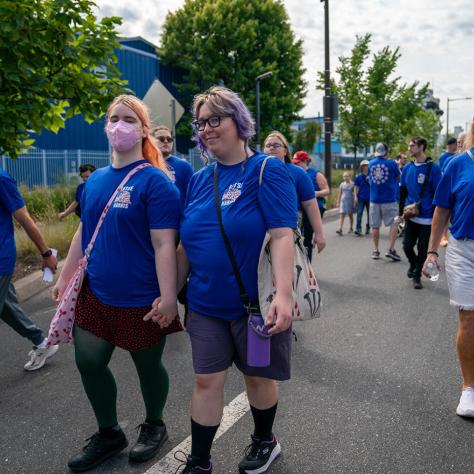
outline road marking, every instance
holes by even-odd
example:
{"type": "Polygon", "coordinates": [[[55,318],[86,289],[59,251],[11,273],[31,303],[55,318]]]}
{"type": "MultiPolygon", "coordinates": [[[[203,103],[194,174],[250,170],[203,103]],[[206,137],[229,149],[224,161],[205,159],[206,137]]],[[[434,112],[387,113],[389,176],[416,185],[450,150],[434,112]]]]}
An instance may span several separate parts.
{"type": "MultiPolygon", "coordinates": [[[[224,409],[222,421],[214,439],[215,441],[222,435],[250,410],[248,409],[250,408],[247,397],[246,392],[242,392],[227,405],[224,409]]],[[[172,450],[168,453],[157,463],[147,470],[144,474],[167,474],[174,473],[176,469],[182,465],[182,461],[176,460],[174,456],[177,451],[182,451],[187,454],[189,454],[191,449],[191,436],[189,436],[172,450]]]]}

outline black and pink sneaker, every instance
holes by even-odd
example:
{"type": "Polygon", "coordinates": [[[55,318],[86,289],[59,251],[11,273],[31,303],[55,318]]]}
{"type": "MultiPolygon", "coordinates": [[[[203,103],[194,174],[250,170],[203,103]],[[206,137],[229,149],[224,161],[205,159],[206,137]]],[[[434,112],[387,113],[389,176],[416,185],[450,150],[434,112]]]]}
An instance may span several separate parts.
{"type": "Polygon", "coordinates": [[[252,435],[251,434],[252,442],[246,449],[244,458],[239,464],[239,474],[258,474],[265,473],[273,462],[281,453],[281,447],[274,434],[271,440],[263,440],[252,435]]]}
{"type": "MultiPolygon", "coordinates": [[[[186,461],[183,460],[183,463],[185,463],[184,469],[180,470],[182,466],[176,472],[176,474],[212,474],[212,464],[209,459],[207,467],[199,464],[197,459],[190,455],[186,456],[186,461]]],[[[178,451],[178,453],[175,453],[175,459],[182,460],[176,457],[176,454],[180,454],[185,456],[185,453],[178,451]]]]}

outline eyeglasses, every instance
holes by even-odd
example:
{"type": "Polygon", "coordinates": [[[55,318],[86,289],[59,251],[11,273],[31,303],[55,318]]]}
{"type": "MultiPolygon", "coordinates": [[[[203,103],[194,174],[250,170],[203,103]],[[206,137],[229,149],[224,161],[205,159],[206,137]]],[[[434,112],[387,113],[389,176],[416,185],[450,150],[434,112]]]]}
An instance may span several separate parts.
{"type": "Polygon", "coordinates": [[[216,128],[220,126],[222,118],[231,117],[230,115],[216,115],[210,117],[206,119],[202,119],[196,120],[192,122],[193,127],[198,131],[204,131],[207,123],[211,128],[216,128]]]}
{"type": "Polygon", "coordinates": [[[156,139],[162,143],[168,142],[166,143],[171,143],[173,142],[173,138],[172,137],[164,136],[159,136],[154,138],[156,138],[156,139]]]}
{"type": "Polygon", "coordinates": [[[264,145],[264,149],[265,148],[271,149],[270,148],[278,149],[282,147],[284,147],[284,145],[279,143],[268,143],[264,145]]]}

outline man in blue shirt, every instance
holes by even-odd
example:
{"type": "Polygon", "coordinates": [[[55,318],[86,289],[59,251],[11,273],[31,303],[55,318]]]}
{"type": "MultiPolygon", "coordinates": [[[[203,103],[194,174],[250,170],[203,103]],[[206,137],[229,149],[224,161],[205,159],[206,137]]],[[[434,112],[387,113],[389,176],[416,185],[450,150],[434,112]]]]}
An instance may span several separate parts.
{"type": "Polygon", "coordinates": [[[181,210],[184,208],[189,181],[193,173],[192,167],[187,161],[172,155],[173,145],[173,138],[170,129],[164,125],[159,125],[153,129],[152,134],[156,141],[156,143],[166,163],[171,175],[171,179],[178,189],[180,193],[181,210]]]}
{"type": "Polygon", "coordinates": [[[457,148],[457,139],[452,137],[448,139],[446,149],[439,157],[438,163],[442,171],[443,171],[445,167],[452,157],[456,154],[457,148]]]}
{"type": "Polygon", "coordinates": [[[362,233],[361,226],[364,209],[366,209],[367,215],[366,230],[365,234],[369,234],[370,230],[369,210],[370,206],[370,185],[368,173],[369,160],[363,160],[360,164],[361,173],[356,176],[354,184],[355,184],[355,203],[357,210],[356,230],[355,234],[361,237],[362,233]]]}
{"type": "Polygon", "coordinates": [[[13,217],[22,227],[38,249],[43,259],[43,268],[49,267],[53,273],[56,271],[57,261],[51,250],[47,245],[40,231],[29,214],[15,182],[4,170],[0,169],[0,306],[0,318],[20,335],[29,339],[33,345],[33,349],[29,352],[30,359],[24,366],[24,370],[31,371],[39,369],[45,364],[46,360],[57,352],[58,346],[46,347],[46,340],[40,328],[32,321],[28,317],[19,306],[12,280],[16,257],[16,249],[14,235],[13,217]]]}
{"type": "Polygon", "coordinates": [[[426,157],[425,152],[428,142],[422,137],[415,137],[410,140],[409,149],[410,155],[414,157],[415,161],[405,166],[402,173],[400,184],[400,207],[399,212],[401,216],[405,205],[419,203],[419,215],[406,220],[403,247],[410,264],[407,274],[408,278],[413,278],[413,289],[422,289],[421,272],[424,261],[426,260],[434,210],[433,200],[435,192],[441,178],[441,170],[438,164],[433,163],[431,159],[426,157]],[[418,253],[413,250],[416,244],[418,253]],[[420,195],[424,185],[423,196],[420,195]]]}
{"type": "Polygon", "coordinates": [[[397,201],[397,195],[398,183],[400,175],[399,167],[395,161],[388,158],[388,146],[383,143],[377,143],[375,151],[375,158],[369,162],[370,202],[370,223],[372,227],[372,232],[374,247],[372,254],[372,259],[380,259],[380,253],[379,249],[380,227],[383,221],[386,227],[390,227],[389,240],[389,248],[385,256],[395,261],[401,260],[394,247],[397,236],[397,227],[396,219],[400,210],[397,201]]]}

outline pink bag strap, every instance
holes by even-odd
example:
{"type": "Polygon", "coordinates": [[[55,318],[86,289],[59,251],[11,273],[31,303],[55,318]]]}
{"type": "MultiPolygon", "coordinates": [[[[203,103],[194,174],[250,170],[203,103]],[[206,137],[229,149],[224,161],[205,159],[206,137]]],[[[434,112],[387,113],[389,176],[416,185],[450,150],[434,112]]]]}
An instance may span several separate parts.
{"type": "Polygon", "coordinates": [[[117,195],[122,189],[129,179],[136,173],[145,167],[152,166],[150,163],[142,163],[131,170],[124,178],[118,186],[115,191],[110,198],[103,210],[100,218],[96,226],[95,230],[89,243],[85,251],[85,259],[88,260],[99,231],[102,225],[106,215],[110,208],[114,200],[117,195]]]}

